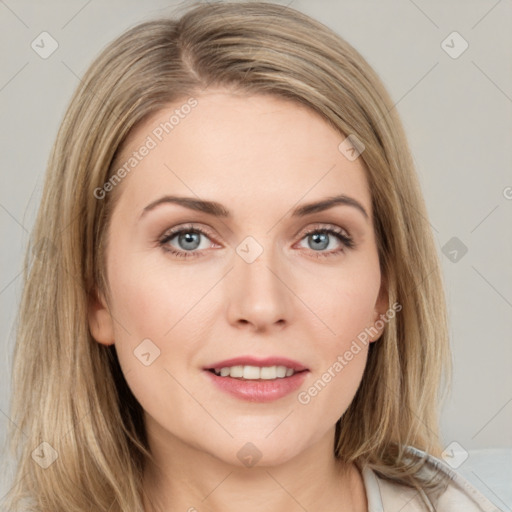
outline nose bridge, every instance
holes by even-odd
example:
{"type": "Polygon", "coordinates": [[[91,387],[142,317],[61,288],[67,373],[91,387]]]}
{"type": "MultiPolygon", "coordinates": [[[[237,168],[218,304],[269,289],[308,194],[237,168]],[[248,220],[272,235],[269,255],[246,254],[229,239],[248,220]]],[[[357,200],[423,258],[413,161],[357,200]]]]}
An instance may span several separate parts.
{"type": "Polygon", "coordinates": [[[250,323],[260,329],[278,323],[288,322],[291,318],[290,297],[290,292],[284,283],[287,277],[282,270],[285,266],[281,264],[282,260],[276,247],[270,245],[272,237],[266,238],[265,242],[259,241],[252,237],[246,237],[236,248],[234,267],[231,273],[228,289],[229,315],[232,322],[250,323]]]}

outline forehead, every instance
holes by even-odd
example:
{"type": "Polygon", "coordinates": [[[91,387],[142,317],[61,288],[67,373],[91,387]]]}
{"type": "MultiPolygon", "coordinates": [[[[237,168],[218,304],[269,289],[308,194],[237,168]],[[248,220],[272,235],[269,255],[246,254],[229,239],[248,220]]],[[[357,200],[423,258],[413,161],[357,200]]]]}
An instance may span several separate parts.
{"type": "Polygon", "coordinates": [[[256,210],[278,205],[291,207],[301,201],[307,202],[328,195],[344,194],[355,196],[371,212],[371,199],[362,158],[350,161],[339,147],[346,137],[336,130],[315,111],[297,102],[269,95],[239,95],[226,91],[218,90],[177,101],[154,113],[134,128],[117,159],[114,171],[124,167],[126,177],[119,186],[126,203],[139,206],[167,193],[201,197],[256,210]]]}

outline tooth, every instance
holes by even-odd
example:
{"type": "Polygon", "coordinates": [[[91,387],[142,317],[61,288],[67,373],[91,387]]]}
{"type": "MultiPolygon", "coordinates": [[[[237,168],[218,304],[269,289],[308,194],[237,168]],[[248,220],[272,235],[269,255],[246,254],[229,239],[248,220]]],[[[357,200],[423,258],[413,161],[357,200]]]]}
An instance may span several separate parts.
{"type": "Polygon", "coordinates": [[[252,380],[256,380],[260,379],[265,380],[273,380],[277,378],[283,378],[291,376],[296,372],[293,369],[282,366],[277,366],[261,367],[249,365],[239,365],[237,366],[217,368],[213,370],[217,376],[248,379],[252,380]]]}
{"type": "Polygon", "coordinates": [[[283,378],[286,376],[286,372],[287,368],[284,366],[277,366],[276,369],[276,374],[278,378],[283,378]]]}
{"type": "Polygon", "coordinates": [[[280,368],[281,367],[277,367],[273,366],[274,367],[262,367],[260,371],[260,378],[263,379],[274,379],[279,376],[277,373],[276,369],[280,368]]]}
{"type": "MultiPolygon", "coordinates": [[[[255,366],[248,366],[248,365],[243,367],[243,378],[246,379],[259,379],[260,377],[260,368],[255,366]]],[[[233,376],[232,373],[231,376],[233,376]]]]}
{"type": "Polygon", "coordinates": [[[244,376],[244,366],[240,365],[238,366],[234,366],[230,368],[230,377],[240,378],[244,376]]]}

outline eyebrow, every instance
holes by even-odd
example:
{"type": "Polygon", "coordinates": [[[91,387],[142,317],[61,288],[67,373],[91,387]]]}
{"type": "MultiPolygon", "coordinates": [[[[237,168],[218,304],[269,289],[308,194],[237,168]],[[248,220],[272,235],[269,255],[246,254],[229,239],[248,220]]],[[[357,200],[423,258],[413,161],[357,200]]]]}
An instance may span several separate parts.
{"type": "MultiPolygon", "coordinates": [[[[169,203],[178,205],[218,217],[231,218],[231,212],[218,202],[193,198],[189,197],[166,195],[152,202],[145,207],[142,212],[141,217],[148,212],[160,205],[169,203]]],[[[369,215],[361,203],[354,198],[344,195],[338,195],[325,198],[319,201],[309,203],[298,206],[292,210],[292,217],[303,217],[307,215],[324,211],[338,205],[344,205],[354,207],[363,214],[366,219],[369,219],[369,215]]]]}

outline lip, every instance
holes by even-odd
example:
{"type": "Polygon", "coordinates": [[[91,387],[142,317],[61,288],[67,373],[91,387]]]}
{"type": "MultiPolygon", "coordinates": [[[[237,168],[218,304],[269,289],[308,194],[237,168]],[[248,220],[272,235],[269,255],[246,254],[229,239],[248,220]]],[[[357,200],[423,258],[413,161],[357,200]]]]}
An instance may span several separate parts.
{"type": "MultiPolygon", "coordinates": [[[[246,380],[235,378],[218,376],[213,372],[206,369],[204,372],[214,385],[222,391],[227,393],[236,398],[251,402],[270,402],[284,397],[295,391],[300,387],[309,371],[305,370],[288,377],[278,378],[270,380],[246,380]]],[[[231,363],[225,366],[235,366],[231,363]]]]}
{"type": "Polygon", "coordinates": [[[218,369],[226,367],[239,366],[239,365],[246,366],[270,367],[271,366],[284,366],[292,369],[297,372],[301,372],[308,369],[307,367],[296,361],[283,357],[277,357],[257,358],[253,356],[239,356],[241,357],[232,358],[214,363],[203,368],[205,370],[218,369]]]}

